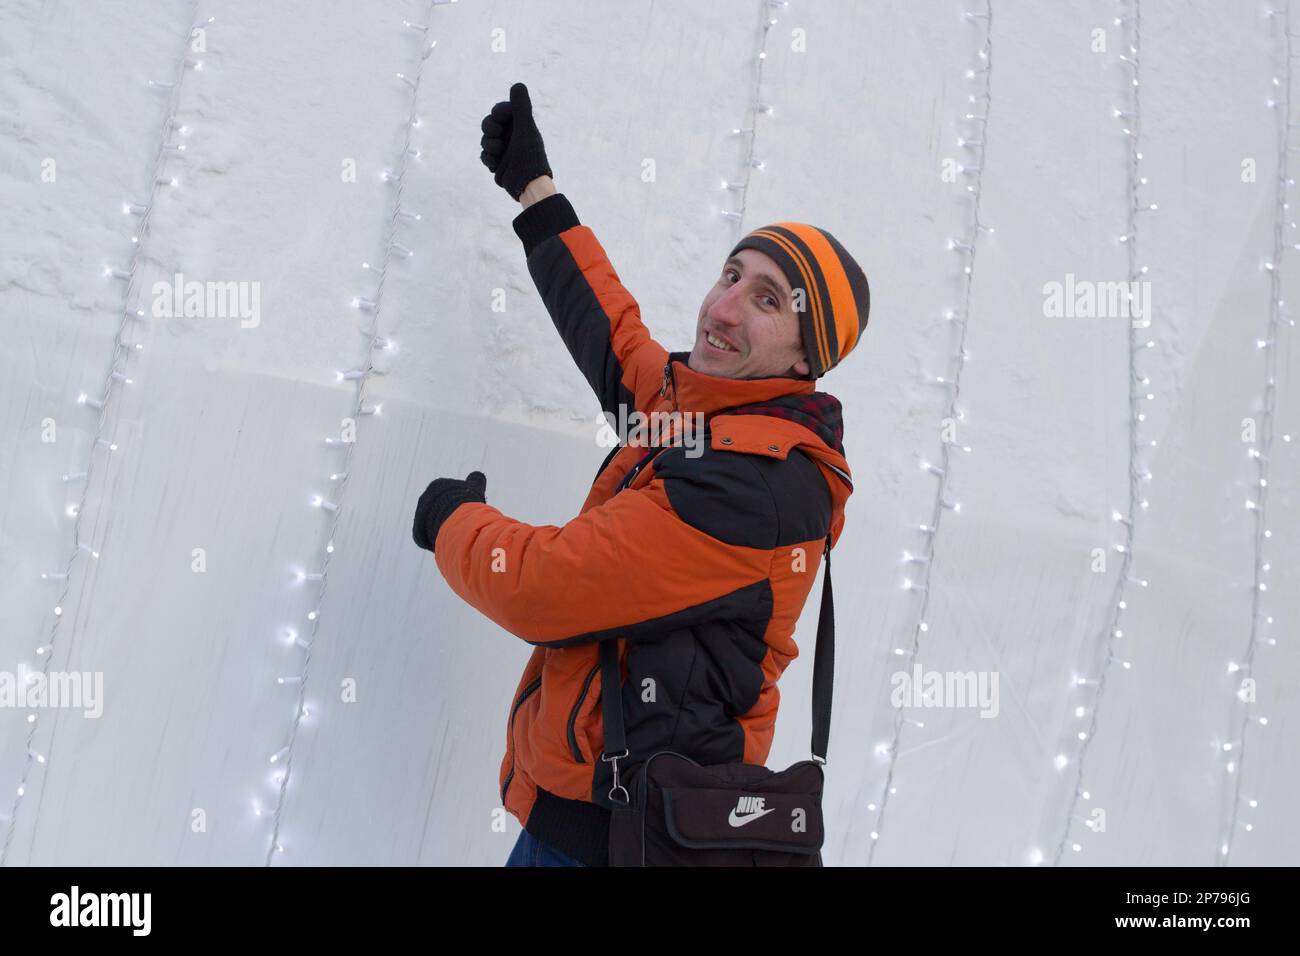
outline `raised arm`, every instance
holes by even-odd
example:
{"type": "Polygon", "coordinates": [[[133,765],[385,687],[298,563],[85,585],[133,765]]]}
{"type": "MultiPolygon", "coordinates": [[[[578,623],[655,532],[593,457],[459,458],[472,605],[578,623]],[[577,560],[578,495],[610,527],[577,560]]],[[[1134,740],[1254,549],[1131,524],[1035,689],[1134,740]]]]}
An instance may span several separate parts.
{"type": "Polygon", "coordinates": [[[663,369],[668,360],[668,351],[653,340],[641,320],[639,305],[624,286],[591,229],[580,223],[569,200],[556,190],[526,86],[518,82],[511,87],[510,100],[497,103],[483,121],[482,160],[499,184],[524,207],[512,223],[523,244],[529,270],[545,305],[570,354],[595,393],[603,411],[618,418],[620,404],[628,414],[635,410],[647,411],[662,384],[663,369]]]}
{"type": "Polygon", "coordinates": [[[641,319],[639,305],[624,286],[591,228],[580,224],[571,204],[562,193],[553,193],[530,204],[512,223],[524,246],[529,271],[556,328],[578,368],[592,388],[603,410],[617,417],[620,403],[628,415],[634,410],[648,411],[662,384],[663,369],[668,359],[668,351],[652,339],[641,319]]]}

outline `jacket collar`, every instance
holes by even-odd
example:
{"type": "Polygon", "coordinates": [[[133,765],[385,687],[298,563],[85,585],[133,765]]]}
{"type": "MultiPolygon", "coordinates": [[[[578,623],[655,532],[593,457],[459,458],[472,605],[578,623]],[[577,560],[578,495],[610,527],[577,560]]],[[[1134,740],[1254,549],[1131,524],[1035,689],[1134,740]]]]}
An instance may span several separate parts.
{"type": "MultiPolygon", "coordinates": [[[[840,403],[831,394],[815,391],[815,381],[778,377],[751,379],[734,379],[710,375],[691,369],[688,364],[689,352],[670,352],[664,368],[661,397],[675,411],[704,414],[706,422],[716,417],[729,420],[730,442],[737,448],[757,442],[765,446],[769,440],[766,436],[778,432],[787,436],[786,447],[791,443],[804,446],[809,453],[836,474],[851,492],[852,480],[842,443],[842,423],[840,403]],[[739,429],[747,438],[736,433],[738,423],[743,421],[755,423],[739,429]],[[760,427],[756,424],[761,418],[767,423],[760,427]],[[729,409],[738,409],[733,416],[729,409]]],[[[842,508],[845,488],[837,487],[835,491],[842,508]]]]}
{"type": "Polygon", "coordinates": [[[691,369],[687,363],[690,351],[670,352],[665,367],[661,394],[671,402],[676,411],[708,414],[733,407],[760,402],[787,395],[811,395],[815,390],[815,381],[783,377],[771,377],[752,379],[735,379],[711,375],[691,369]]]}

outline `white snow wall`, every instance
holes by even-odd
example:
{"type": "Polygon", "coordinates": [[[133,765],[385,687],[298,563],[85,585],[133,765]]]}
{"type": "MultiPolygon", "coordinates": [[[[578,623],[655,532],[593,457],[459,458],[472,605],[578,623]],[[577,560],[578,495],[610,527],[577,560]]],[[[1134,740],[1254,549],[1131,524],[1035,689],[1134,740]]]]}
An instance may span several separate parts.
{"type": "MultiPolygon", "coordinates": [[[[601,240],[655,335],[670,348],[688,347],[700,302],[738,236],[768,222],[797,219],[831,230],[866,268],[873,289],[870,328],[855,354],[821,383],[842,400],[856,489],[834,560],[838,630],[835,708],[828,771],[826,864],[1271,864],[1300,862],[1297,613],[1297,443],[1296,330],[1272,300],[1297,297],[1297,237],[1278,195],[1286,123],[1299,122],[1282,19],[1258,3],[1141,1],[1139,39],[1131,2],[1035,3],[985,0],[727,2],[284,2],[0,0],[0,670],[103,672],[104,712],[0,707],[0,825],[6,864],[263,864],[278,820],[277,864],[503,864],[519,828],[500,814],[497,778],[510,699],[530,647],[466,608],[410,538],[414,503],[430,479],[485,470],[489,502],[523,521],[562,524],[575,514],[606,451],[595,442],[597,406],[546,317],[509,221],[519,210],[479,163],[479,120],[517,79],[528,82],[557,183],[601,240]],[[1045,282],[1128,280],[1131,146],[1125,127],[1139,133],[1136,231],[1131,238],[1152,290],[1153,323],[1136,334],[1141,413],[1131,565],[1124,574],[1130,463],[1130,328],[1123,318],[1046,318],[1045,282]],[[890,683],[913,643],[924,670],[997,672],[1001,711],[893,708],[890,683]],[[260,284],[260,320],[152,317],[150,287],[173,276],[260,284]],[[362,396],[383,413],[361,418],[352,450],[323,443],[358,406],[358,384],[335,373],[367,365],[370,323],[399,347],[377,353],[362,396]],[[961,416],[945,475],[933,475],[952,392],[930,378],[957,375],[961,416]],[[286,627],[312,639],[304,693],[309,714],[293,729],[304,651],[283,641],[286,627]],[[937,494],[946,495],[929,564],[901,564],[903,551],[926,556],[937,494]],[[268,758],[293,740],[284,799],[268,758]],[[377,316],[351,307],[353,296],[373,297],[387,258],[377,316]],[[190,52],[191,27],[211,17],[203,52],[190,52]],[[1254,705],[1235,696],[1244,672],[1257,681],[1254,705]],[[123,201],[152,204],[137,248],[142,217],[121,211],[123,201]],[[309,503],[315,494],[342,504],[337,515],[309,503]],[[108,396],[102,415],[78,395],[108,396]],[[1104,833],[1083,825],[1103,808],[1104,833]]],[[[772,768],[806,758],[817,587],[796,634],[805,653],[786,673],[772,768]]]]}

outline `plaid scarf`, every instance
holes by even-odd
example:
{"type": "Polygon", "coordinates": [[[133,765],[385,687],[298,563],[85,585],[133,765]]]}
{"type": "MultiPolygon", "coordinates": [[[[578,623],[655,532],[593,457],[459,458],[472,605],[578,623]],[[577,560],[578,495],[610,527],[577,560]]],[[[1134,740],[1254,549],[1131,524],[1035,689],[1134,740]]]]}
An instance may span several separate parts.
{"type": "Polygon", "coordinates": [[[814,392],[806,395],[789,395],[754,404],[719,410],[706,416],[706,425],[716,414],[764,414],[793,421],[813,431],[831,448],[843,455],[843,428],[841,403],[830,393],[814,392]]]}
{"type": "MultiPolygon", "coordinates": [[[[815,392],[810,394],[781,396],[768,401],[718,410],[705,415],[706,432],[713,417],[719,414],[765,414],[793,421],[813,431],[830,447],[844,456],[842,441],[843,430],[841,402],[829,393],[815,392]]],[[[615,492],[621,491],[630,484],[648,461],[663,450],[663,446],[651,446],[624,476],[615,492]]],[[[601,467],[602,472],[622,446],[615,446],[601,467]]]]}

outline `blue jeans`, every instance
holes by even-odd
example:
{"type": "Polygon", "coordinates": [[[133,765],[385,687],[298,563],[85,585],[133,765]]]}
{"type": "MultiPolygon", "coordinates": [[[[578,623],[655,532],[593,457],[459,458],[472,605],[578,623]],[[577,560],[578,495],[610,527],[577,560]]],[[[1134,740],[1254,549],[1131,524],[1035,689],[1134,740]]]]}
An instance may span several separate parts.
{"type": "Polygon", "coordinates": [[[505,866],[517,866],[580,867],[586,865],[541,842],[523,830],[508,859],[505,866]]]}

